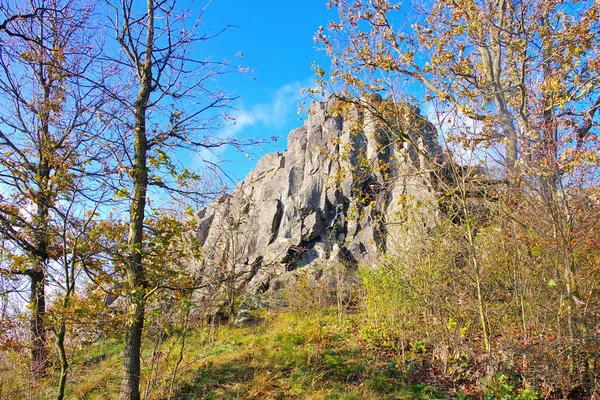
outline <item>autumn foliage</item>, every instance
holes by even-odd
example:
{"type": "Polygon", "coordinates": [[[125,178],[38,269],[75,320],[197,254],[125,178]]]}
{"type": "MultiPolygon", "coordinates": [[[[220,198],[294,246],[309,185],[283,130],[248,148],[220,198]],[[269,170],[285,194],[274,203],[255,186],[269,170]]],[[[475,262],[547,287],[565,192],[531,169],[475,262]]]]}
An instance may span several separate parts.
{"type": "Polygon", "coordinates": [[[436,1],[409,4],[386,1],[335,0],[328,3],[339,15],[315,36],[332,59],[329,70],[316,66],[319,85],[312,93],[328,93],[364,108],[378,118],[384,134],[400,143],[407,140],[412,109],[404,104],[420,107],[439,130],[446,149],[456,164],[435,165],[429,172],[439,185],[441,213],[438,228],[430,233],[425,251],[405,254],[380,266],[381,276],[366,281],[375,286],[366,296],[384,305],[393,302],[392,311],[374,321],[395,334],[400,342],[425,338],[441,356],[445,373],[461,359],[485,367],[482,377],[515,372],[525,385],[533,385],[549,396],[597,392],[599,300],[598,284],[599,262],[598,109],[600,105],[600,67],[599,2],[590,1],[436,1]],[[387,113],[369,99],[370,93],[378,93],[398,112],[387,113]]]}

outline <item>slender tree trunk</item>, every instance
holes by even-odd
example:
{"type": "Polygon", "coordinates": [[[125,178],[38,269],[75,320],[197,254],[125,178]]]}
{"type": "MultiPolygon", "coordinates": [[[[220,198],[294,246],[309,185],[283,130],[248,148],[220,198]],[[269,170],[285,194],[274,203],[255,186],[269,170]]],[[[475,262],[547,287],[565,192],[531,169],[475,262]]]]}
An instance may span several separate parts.
{"type": "MultiPolygon", "coordinates": [[[[48,251],[50,238],[49,225],[50,207],[52,203],[50,175],[52,170],[51,158],[54,150],[50,134],[50,116],[51,110],[48,106],[51,102],[51,91],[53,83],[49,76],[43,50],[40,48],[36,74],[39,80],[40,86],[43,91],[42,102],[38,112],[39,121],[38,132],[38,145],[37,149],[39,156],[36,173],[37,191],[34,201],[36,208],[34,220],[35,229],[34,236],[35,259],[33,267],[29,274],[31,285],[30,303],[31,311],[31,322],[30,331],[32,342],[33,378],[37,379],[45,374],[47,361],[47,341],[45,321],[45,289],[46,267],[49,257],[48,251]]],[[[40,37],[44,37],[44,24],[40,24],[40,37]]]]}
{"type": "Polygon", "coordinates": [[[63,320],[57,333],[56,334],[56,340],[61,366],[57,396],[56,397],[57,400],[63,400],[65,392],[67,378],[69,366],[68,360],[65,349],[64,343],[66,332],[66,328],[64,320],[63,320]]]}
{"type": "Polygon", "coordinates": [[[140,400],[140,376],[141,370],[140,359],[145,307],[146,284],[142,250],[146,199],[148,180],[147,157],[148,146],[146,133],[147,107],[152,89],[152,55],[154,39],[154,6],[151,0],[147,0],[147,32],[144,65],[137,65],[142,70],[138,95],[134,107],[135,118],[134,137],[134,162],[132,171],[133,189],[133,196],[130,211],[130,216],[128,242],[130,254],[126,267],[127,271],[128,292],[128,316],[125,328],[124,365],[124,375],[121,387],[120,396],[121,400],[140,400]]]}
{"type": "MultiPolygon", "coordinates": [[[[47,359],[47,340],[45,320],[46,303],[45,292],[46,264],[48,260],[49,228],[48,224],[49,214],[49,190],[48,190],[50,171],[44,148],[42,146],[38,171],[39,186],[37,196],[35,222],[37,232],[35,232],[35,243],[34,266],[28,273],[30,280],[30,305],[31,309],[30,326],[30,333],[32,344],[32,359],[33,365],[32,370],[34,379],[38,379],[46,373],[47,359]]],[[[42,118],[42,140],[47,140],[47,125],[42,118]]]]}
{"type": "Polygon", "coordinates": [[[190,308],[188,305],[185,305],[185,311],[182,323],[181,344],[180,350],[178,356],[170,381],[169,388],[168,400],[171,400],[174,386],[175,380],[177,376],[178,370],[184,358],[184,352],[186,344],[186,338],[188,331],[188,324],[189,320],[190,308]]]}
{"type": "Polygon", "coordinates": [[[125,327],[125,343],[123,355],[124,365],[124,375],[121,387],[120,399],[124,400],[140,400],[140,393],[139,389],[141,368],[140,358],[144,318],[144,301],[140,300],[140,296],[134,295],[130,297],[128,307],[128,321],[125,327]]]}
{"type": "MultiPolygon", "coordinates": [[[[475,276],[476,291],[479,317],[481,325],[484,344],[487,353],[490,354],[491,350],[487,319],[484,304],[484,300],[482,290],[482,275],[476,252],[473,234],[471,224],[467,221],[467,236],[469,243],[469,251],[471,254],[471,261],[473,265],[475,276]]],[[[466,205],[464,205],[465,215],[469,218],[467,211],[466,205]]]]}
{"type": "Polygon", "coordinates": [[[134,164],[132,174],[134,183],[133,198],[130,211],[129,235],[128,240],[130,256],[126,266],[127,270],[128,294],[128,316],[125,328],[124,367],[124,376],[121,388],[121,400],[140,400],[139,388],[141,367],[140,362],[140,356],[144,321],[145,303],[145,276],[143,264],[142,248],[144,216],[148,178],[146,162],[147,145],[146,140],[146,130],[144,92],[141,91],[136,104],[136,124],[134,142],[134,164]]]}
{"type": "Polygon", "coordinates": [[[140,362],[140,357],[145,307],[145,284],[142,251],[143,228],[147,186],[146,150],[145,121],[145,107],[140,107],[136,112],[136,125],[134,143],[135,154],[133,171],[134,189],[133,198],[130,210],[129,237],[128,237],[130,256],[126,266],[127,271],[128,295],[128,316],[125,328],[124,367],[124,376],[121,388],[121,400],[138,400],[140,396],[139,386],[141,369],[140,362]]]}
{"type": "Polygon", "coordinates": [[[31,352],[33,364],[32,370],[34,378],[38,378],[44,375],[47,361],[46,332],[44,320],[46,304],[45,303],[45,276],[43,268],[37,268],[29,274],[31,283],[30,290],[30,304],[32,308],[30,320],[30,334],[32,343],[31,352]]]}
{"type": "MultiPolygon", "coordinates": [[[[66,317],[64,314],[60,316],[60,320],[58,330],[55,330],[56,344],[59,355],[61,369],[59,379],[57,395],[56,400],[63,400],[64,398],[69,367],[70,367],[65,347],[65,339],[67,330],[66,327],[66,317]]],[[[74,275],[74,269],[73,264],[71,264],[71,272],[68,267],[65,268],[66,286],[66,291],[62,301],[62,310],[64,313],[69,305],[70,298],[74,291],[75,280],[74,275]]],[[[74,258],[71,263],[74,263],[74,258]]]]}

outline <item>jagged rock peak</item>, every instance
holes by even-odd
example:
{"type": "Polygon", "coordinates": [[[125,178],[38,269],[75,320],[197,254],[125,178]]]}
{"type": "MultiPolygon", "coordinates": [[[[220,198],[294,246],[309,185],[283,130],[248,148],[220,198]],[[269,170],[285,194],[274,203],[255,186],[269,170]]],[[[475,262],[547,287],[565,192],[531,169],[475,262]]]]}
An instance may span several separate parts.
{"type": "MultiPolygon", "coordinates": [[[[203,260],[193,267],[204,277],[234,277],[235,286],[254,293],[278,286],[297,270],[331,262],[355,263],[374,261],[383,251],[401,251],[409,237],[402,239],[400,233],[389,227],[407,198],[430,198],[433,193],[427,174],[415,174],[414,170],[424,168],[424,153],[440,152],[435,129],[423,119],[418,132],[411,132],[411,144],[394,138],[379,129],[370,113],[354,106],[340,114],[337,100],[330,100],[312,105],[303,126],[291,131],[288,137],[288,148],[285,152],[267,154],[257,164],[256,168],[230,194],[221,196],[198,213],[199,225],[198,236],[203,247],[203,260]],[[411,148],[416,144],[420,147],[418,152],[411,148]]],[[[434,223],[435,214],[423,213],[421,227],[434,223]]]]}

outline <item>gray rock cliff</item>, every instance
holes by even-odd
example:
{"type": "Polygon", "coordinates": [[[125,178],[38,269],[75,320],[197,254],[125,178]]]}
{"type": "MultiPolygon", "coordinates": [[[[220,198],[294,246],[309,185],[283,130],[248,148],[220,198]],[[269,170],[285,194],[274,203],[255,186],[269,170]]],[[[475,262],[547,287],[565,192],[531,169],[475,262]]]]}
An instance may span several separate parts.
{"type": "Polygon", "coordinates": [[[309,270],[316,265],[339,262],[351,265],[376,262],[382,253],[396,253],[411,250],[418,242],[419,230],[429,230],[436,222],[436,208],[426,209],[416,215],[407,215],[407,204],[434,204],[435,193],[427,169],[427,155],[442,156],[435,129],[421,116],[418,132],[410,132],[410,143],[385,136],[369,115],[355,107],[343,115],[334,111],[336,100],[312,105],[305,125],[290,132],[287,151],[265,155],[253,171],[229,194],[221,196],[198,213],[199,227],[197,234],[203,248],[203,259],[193,267],[201,277],[220,277],[229,282],[232,289],[243,289],[245,293],[255,293],[279,288],[299,270],[309,270]]]}

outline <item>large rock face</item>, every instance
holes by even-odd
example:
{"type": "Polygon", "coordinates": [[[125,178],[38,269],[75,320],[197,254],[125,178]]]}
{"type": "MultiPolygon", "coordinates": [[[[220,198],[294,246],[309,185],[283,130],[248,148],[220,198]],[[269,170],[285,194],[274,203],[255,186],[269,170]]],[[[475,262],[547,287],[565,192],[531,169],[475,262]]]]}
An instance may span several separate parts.
{"type": "Polygon", "coordinates": [[[199,212],[200,227],[198,235],[203,247],[203,261],[194,266],[203,279],[227,280],[232,288],[242,288],[250,294],[281,286],[295,271],[333,262],[341,262],[354,265],[359,262],[374,262],[384,252],[393,253],[409,251],[418,243],[419,230],[429,229],[436,221],[436,210],[423,210],[414,215],[407,215],[408,203],[429,204],[434,195],[428,173],[416,173],[427,168],[424,154],[440,153],[435,130],[423,119],[418,132],[412,132],[412,144],[388,138],[379,131],[369,117],[355,108],[344,117],[331,112],[336,103],[332,100],[313,105],[303,126],[292,131],[288,138],[288,149],[282,153],[268,154],[259,161],[255,169],[231,194],[222,196],[199,212]]]}

